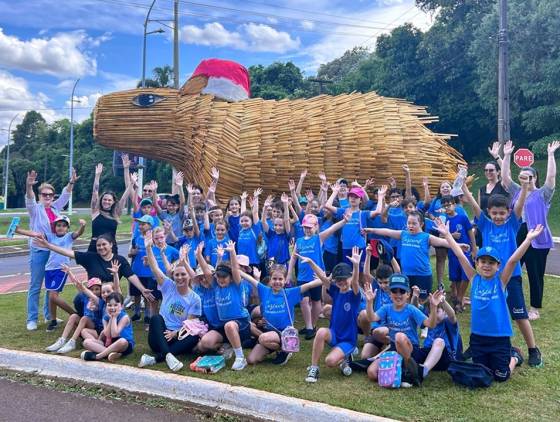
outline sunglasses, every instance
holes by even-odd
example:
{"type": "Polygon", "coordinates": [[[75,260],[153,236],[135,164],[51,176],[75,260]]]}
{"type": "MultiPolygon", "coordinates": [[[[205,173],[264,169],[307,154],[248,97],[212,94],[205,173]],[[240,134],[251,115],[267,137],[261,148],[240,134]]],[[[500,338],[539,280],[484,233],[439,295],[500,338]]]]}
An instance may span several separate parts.
{"type": "Polygon", "coordinates": [[[43,197],[53,197],[54,195],[54,193],[41,193],[39,194],[43,197]]]}
{"type": "Polygon", "coordinates": [[[391,289],[391,293],[400,294],[401,294],[401,295],[406,293],[406,290],[399,288],[394,288],[396,289],[391,289]]]}
{"type": "Polygon", "coordinates": [[[495,169],[484,169],[484,172],[491,173],[495,171],[495,169]]]}
{"type": "Polygon", "coordinates": [[[154,190],[147,189],[143,189],[143,192],[152,193],[153,191],[154,190]]]}

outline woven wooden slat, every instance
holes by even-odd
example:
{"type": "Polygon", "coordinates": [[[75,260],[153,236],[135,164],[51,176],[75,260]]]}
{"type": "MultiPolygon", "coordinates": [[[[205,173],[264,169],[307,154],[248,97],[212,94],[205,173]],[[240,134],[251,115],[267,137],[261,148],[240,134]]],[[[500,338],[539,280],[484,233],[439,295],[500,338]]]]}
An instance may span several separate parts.
{"type": "Polygon", "coordinates": [[[253,99],[232,103],[219,100],[210,95],[182,94],[175,90],[164,88],[152,89],[144,88],[109,94],[100,98],[94,111],[94,136],[97,142],[108,147],[166,161],[185,172],[187,180],[206,185],[211,181],[210,170],[212,166],[219,167],[221,176],[218,192],[220,199],[226,199],[245,190],[250,191],[262,185],[267,193],[279,193],[287,190],[287,179],[297,177],[304,168],[309,169],[310,184],[318,184],[318,172],[324,171],[331,182],[340,177],[363,180],[373,175],[380,184],[393,175],[402,186],[403,180],[402,165],[406,163],[411,169],[414,186],[421,187],[421,176],[428,176],[434,191],[443,180],[453,180],[458,163],[464,163],[461,155],[447,144],[451,135],[434,133],[427,128],[427,124],[437,121],[436,117],[428,115],[425,107],[417,106],[401,99],[382,97],[373,92],[365,94],[356,93],[333,96],[323,95],[306,100],[280,101],[253,99]],[[132,99],[142,93],[151,93],[162,96],[166,99],[146,109],[132,105],[132,99]]]}

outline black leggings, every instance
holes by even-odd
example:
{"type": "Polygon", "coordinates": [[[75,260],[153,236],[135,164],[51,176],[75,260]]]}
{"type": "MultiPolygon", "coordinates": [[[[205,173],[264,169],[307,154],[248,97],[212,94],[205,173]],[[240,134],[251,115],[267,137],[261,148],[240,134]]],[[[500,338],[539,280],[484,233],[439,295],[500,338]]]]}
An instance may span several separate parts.
{"type": "MultiPolygon", "coordinates": [[[[536,249],[531,246],[528,249],[521,260],[521,265],[525,265],[528,275],[530,287],[530,305],[535,308],[542,308],[542,303],[544,291],[544,276],[546,268],[547,258],[550,249],[536,249]]],[[[517,244],[520,245],[527,235],[527,227],[526,223],[523,223],[520,228],[517,235],[517,244]]]]}
{"type": "Polygon", "coordinates": [[[169,352],[175,356],[190,353],[197,344],[199,340],[199,336],[188,336],[181,340],[176,337],[169,342],[165,339],[164,333],[167,328],[163,318],[160,314],[151,317],[148,336],[148,342],[150,347],[155,354],[155,358],[157,362],[161,362],[165,360],[165,357],[169,352]]]}

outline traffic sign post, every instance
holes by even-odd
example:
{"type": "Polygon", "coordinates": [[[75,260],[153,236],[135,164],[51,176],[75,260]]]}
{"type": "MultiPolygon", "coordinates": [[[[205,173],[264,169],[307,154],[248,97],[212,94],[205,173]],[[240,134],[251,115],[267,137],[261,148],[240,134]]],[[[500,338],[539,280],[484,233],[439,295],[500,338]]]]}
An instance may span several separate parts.
{"type": "Polygon", "coordinates": [[[525,148],[519,148],[514,154],[514,162],[519,168],[531,166],[534,162],[534,155],[529,149],[525,148]]]}

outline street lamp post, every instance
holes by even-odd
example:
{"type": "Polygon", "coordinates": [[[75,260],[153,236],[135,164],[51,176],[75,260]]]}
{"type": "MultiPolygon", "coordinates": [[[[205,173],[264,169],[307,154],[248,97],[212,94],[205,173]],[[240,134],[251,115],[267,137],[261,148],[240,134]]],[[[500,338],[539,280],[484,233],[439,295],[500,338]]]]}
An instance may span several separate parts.
{"type": "MultiPolygon", "coordinates": [[[[80,79],[77,79],[73,87],[71,95],[71,108],[70,131],[70,141],[69,164],[69,181],[72,177],[73,167],[73,161],[74,139],[74,121],[73,117],[74,111],[74,101],[75,103],[74,97],[75,89],[80,79]]],[[[71,215],[73,211],[73,195],[71,192],[70,194],[68,210],[68,214],[71,215]]]]}
{"type": "Polygon", "coordinates": [[[6,159],[4,173],[4,210],[7,210],[8,204],[8,194],[9,172],[10,149],[11,131],[11,127],[13,122],[17,118],[18,114],[16,114],[11,120],[9,124],[8,131],[8,138],[6,151],[6,159]]]}

